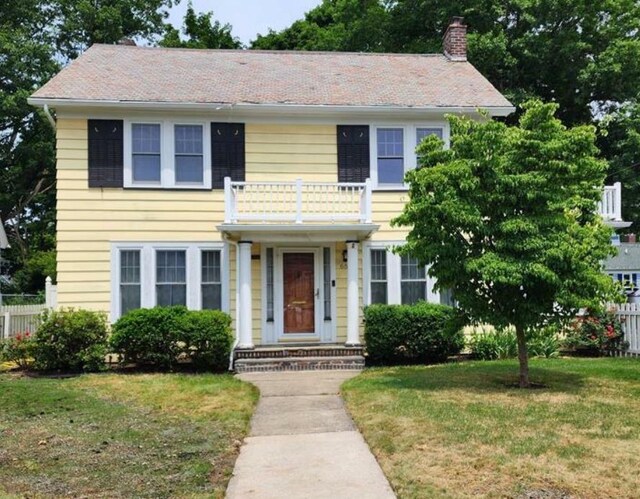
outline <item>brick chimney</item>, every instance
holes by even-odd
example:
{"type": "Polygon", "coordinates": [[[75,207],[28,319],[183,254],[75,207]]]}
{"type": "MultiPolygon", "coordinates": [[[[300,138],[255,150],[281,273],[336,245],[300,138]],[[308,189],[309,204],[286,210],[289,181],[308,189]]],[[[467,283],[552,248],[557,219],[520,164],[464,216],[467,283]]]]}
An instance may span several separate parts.
{"type": "Polygon", "coordinates": [[[444,54],[452,61],[467,61],[467,26],[463,22],[463,17],[453,17],[451,22],[446,31],[443,40],[443,46],[444,54]]]}
{"type": "Polygon", "coordinates": [[[137,46],[136,42],[133,39],[124,37],[117,42],[118,45],[131,46],[137,46]]]}

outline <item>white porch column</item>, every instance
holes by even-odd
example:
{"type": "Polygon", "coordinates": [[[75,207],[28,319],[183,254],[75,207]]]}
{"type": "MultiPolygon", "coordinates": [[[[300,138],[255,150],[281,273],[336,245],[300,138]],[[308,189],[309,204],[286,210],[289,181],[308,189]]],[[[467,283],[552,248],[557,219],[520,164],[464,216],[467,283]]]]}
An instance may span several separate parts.
{"type": "Polygon", "coordinates": [[[360,345],[359,334],[359,289],[358,268],[359,246],[358,241],[347,241],[347,338],[346,345],[360,345]]]}
{"type": "Polygon", "coordinates": [[[238,258],[239,290],[239,298],[238,331],[239,341],[237,347],[246,349],[253,348],[252,329],[252,292],[251,287],[252,283],[251,272],[251,255],[252,241],[240,241],[238,244],[238,258]]]}

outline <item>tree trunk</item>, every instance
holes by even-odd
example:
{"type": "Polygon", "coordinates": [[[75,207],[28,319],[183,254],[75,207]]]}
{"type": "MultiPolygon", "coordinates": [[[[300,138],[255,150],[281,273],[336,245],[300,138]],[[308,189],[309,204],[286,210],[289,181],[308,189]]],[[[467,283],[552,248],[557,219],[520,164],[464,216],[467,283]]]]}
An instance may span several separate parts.
{"type": "Polygon", "coordinates": [[[521,326],[516,325],[516,332],[518,348],[518,355],[520,371],[519,378],[519,384],[520,388],[530,388],[528,361],[528,355],[525,331],[521,326]]]}

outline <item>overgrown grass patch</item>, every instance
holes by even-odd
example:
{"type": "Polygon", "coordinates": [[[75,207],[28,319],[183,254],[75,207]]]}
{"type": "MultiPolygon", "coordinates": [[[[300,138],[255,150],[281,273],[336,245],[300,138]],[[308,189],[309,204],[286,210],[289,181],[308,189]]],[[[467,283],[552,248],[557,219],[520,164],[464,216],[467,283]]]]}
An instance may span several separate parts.
{"type": "Polygon", "coordinates": [[[137,375],[107,374],[82,376],[66,379],[33,378],[7,373],[0,377],[0,493],[25,496],[154,497],[223,497],[241,441],[247,432],[249,423],[258,395],[254,388],[228,375],[141,374],[137,375]]]}
{"type": "Polygon", "coordinates": [[[536,359],[531,361],[531,379],[547,388],[532,390],[509,388],[517,372],[516,361],[466,362],[426,367],[407,367],[371,369],[346,383],[342,389],[350,411],[400,497],[462,497],[476,495],[511,497],[531,491],[543,490],[583,497],[631,497],[637,494],[636,482],[640,461],[640,364],[636,359],[610,359],[536,359]]]}

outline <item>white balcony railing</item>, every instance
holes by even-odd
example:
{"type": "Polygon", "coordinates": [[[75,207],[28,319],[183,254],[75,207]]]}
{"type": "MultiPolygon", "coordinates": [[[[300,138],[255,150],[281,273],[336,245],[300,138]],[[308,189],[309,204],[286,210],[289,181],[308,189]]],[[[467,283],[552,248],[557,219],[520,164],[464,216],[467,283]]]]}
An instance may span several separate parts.
{"type": "Polygon", "coordinates": [[[369,179],[362,183],[340,183],[304,182],[300,179],[289,182],[236,182],[227,177],[224,182],[225,208],[225,223],[232,224],[243,222],[272,223],[333,223],[337,222],[348,223],[371,223],[371,183],[369,179]]]}
{"type": "Polygon", "coordinates": [[[617,182],[610,186],[605,186],[604,189],[602,200],[599,205],[599,212],[605,221],[622,221],[622,190],[620,182],[617,182]]]}

